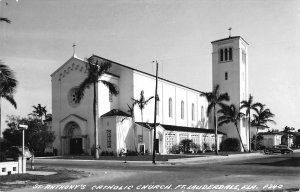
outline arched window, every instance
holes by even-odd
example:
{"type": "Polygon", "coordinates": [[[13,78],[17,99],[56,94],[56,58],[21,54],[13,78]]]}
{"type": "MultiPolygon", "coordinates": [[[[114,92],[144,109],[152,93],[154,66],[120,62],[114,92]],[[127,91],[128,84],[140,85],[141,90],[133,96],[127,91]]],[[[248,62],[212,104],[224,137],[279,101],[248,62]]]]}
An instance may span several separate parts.
{"type": "Polygon", "coordinates": [[[192,116],[192,121],[194,121],[194,114],[195,116],[194,111],[194,103],[192,103],[192,114],[191,112],[192,116]]]}
{"type": "Polygon", "coordinates": [[[156,114],[158,117],[159,113],[159,100],[156,100],[156,114]]]}
{"type": "Polygon", "coordinates": [[[232,48],[229,48],[229,60],[232,60],[232,48]]]}
{"type": "Polygon", "coordinates": [[[169,98],[169,117],[172,117],[172,98],[169,98]]]}
{"type": "Polygon", "coordinates": [[[228,59],[228,49],[226,48],[224,52],[225,57],[225,61],[229,60],[228,59]]]}
{"type": "Polygon", "coordinates": [[[242,54],[242,61],[245,65],[246,63],[246,53],[243,49],[242,54]]]}
{"type": "Polygon", "coordinates": [[[219,52],[220,56],[220,61],[223,61],[223,49],[220,49],[220,54],[219,52]]]}
{"type": "Polygon", "coordinates": [[[184,119],[184,101],[181,101],[181,119],[184,119]]]}
{"type": "Polygon", "coordinates": [[[204,120],[204,108],[205,107],[201,106],[201,120],[204,120]]]}

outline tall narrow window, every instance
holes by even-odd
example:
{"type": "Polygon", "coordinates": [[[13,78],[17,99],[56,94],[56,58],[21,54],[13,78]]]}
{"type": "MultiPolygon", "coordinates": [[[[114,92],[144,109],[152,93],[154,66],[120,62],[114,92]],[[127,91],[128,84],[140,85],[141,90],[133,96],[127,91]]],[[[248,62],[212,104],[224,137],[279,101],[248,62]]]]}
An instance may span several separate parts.
{"type": "Polygon", "coordinates": [[[245,65],[246,63],[246,54],[244,50],[242,52],[242,61],[245,65]]]}
{"type": "Polygon", "coordinates": [[[228,49],[226,48],[224,52],[225,57],[225,61],[229,60],[228,59],[228,49]]]}
{"type": "Polygon", "coordinates": [[[232,48],[229,48],[229,60],[232,60],[232,48]]]}
{"type": "Polygon", "coordinates": [[[181,119],[184,119],[184,101],[181,101],[181,119]]]}
{"type": "Polygon", "coordinates": [[[192,114],[191,112],[192,116],[192,121],[194,121],[194,103],[192,103],[192,114]]]}
{"type": "Polygon", "coordinates": [[[169,98],[169,117],[172,117],[172,98],[169,98]]]}
{"type": "Polygon", "coordinates": [[[228,80],[228,72],[225,72],[225,80],[228,80]]]}
{"type": "Polygon", "coordinates": [[[205,107],[201,106],[201,119],[203,122],[204,118],[204,108],[205,107]]]}
{"type": "Polygon", "coordinates": [[[156,115],[159,116],[159,100],[156,100],[156,115]]]}
{"type": "Polygon", "coordinates": [[[107,148],[111,148],[111,130],[106,130],[107,136],[107,148]]]}
{"type": "Polygon", "coordinates": [[[113,97],[112,93],[109,92],[109,102],[112,102],[113,101],[113,97]]]}
{"type": "Polygon", "coordinates": [[[220,54],[219,52],[220,56],[219,54],[220,58],[220,61],[223,61],[223,49],[220,49],[220,54]]]}

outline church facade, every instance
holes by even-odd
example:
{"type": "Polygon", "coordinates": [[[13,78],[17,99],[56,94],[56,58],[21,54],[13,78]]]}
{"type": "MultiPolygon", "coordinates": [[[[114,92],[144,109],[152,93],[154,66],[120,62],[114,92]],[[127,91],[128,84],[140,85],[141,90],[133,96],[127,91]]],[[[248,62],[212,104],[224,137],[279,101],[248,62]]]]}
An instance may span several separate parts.
{"type": "MultiPolygon", "coordinates": [[[[115,84],[119,91],[119,94],[115,96],[110,94],[108,88],[104,85],[99,83],[95,90],[97,95],[98,107],[97,122],[98,120],[98,136],[100,151],[110,152],[118,156],[123,149],[144,153],[152,153],[154,142],[156,147],[155,152],[162,154],[169,154],[183,139],[191,139],[197,145],[199,150],[210,149],[214,149],[214,131],[211,126],[210,119],[206,114],[208,104],[205,98],[200,96],[200,91],[188,87],[162,78],[158,78],[158,92],[157,113],[156,141],[153,140],[154,104],[154,99],[151,99],[142,112],[136,104],[133,110],[133,117],[129,112],[129,106],[132,106],[133,98],[138,99],[142,91],[146,99],[154,96],[155,90],[155,76],[139,70],[93,55],[100,63],[103,61],[109,61],[112,65],[108,72],[99,78],[115,84]]],[[[88,72],[87,63],[74,55],[51,75],[52,87],[52,130],[55,131],[56,139],[52,146],[58,149],[58,155],[81,154],[91,154],[95,146],[95,134],[93,116],[93,95],[94,91],[92,86],[86,90],[83,99],[79,102],[76,96],[76,92],[79,85],[87,76],[88,72]]],[[[225,128],[218,133],[219,143],[229,135],[235,137],[234,130],[225,128]]],[[[241,37],[223,39],[221,42],[230,40],[232,50],[238,49],[236,41],[242,41],[241,37]]],[[[217,42],[212,42],[213,46],[213,67],[214,65],[214,57],[219,57],[219,50],[213,45],[217,42]]],[[[240,56],[235,56],[238,51],[232,51],[232,60],[236,60],[240,56]]],[[[213,76],[221,74],[213,72],[213,76]]],[[[244,135],[246,145],[247,135],[244,135]]],[[[238,127],[243,131],[244,127],[238,127]]],[[[227,88],[221,90],[225,92],[227,88]]]]}

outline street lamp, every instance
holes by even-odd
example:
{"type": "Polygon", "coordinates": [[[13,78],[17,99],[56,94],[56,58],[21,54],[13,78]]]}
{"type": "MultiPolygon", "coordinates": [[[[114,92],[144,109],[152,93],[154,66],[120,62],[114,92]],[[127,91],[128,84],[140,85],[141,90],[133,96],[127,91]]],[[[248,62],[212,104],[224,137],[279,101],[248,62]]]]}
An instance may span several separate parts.
{"type": "Polygon", "coordinates": [[[24,151],[25,135],[25,131],[28,127],[28,125],[23,124],[19,124],[18,128],[20,129],[18,130],[22,130],[22,173],[25,173],[26,171],[26,169],[24,159],[24,151]]]}

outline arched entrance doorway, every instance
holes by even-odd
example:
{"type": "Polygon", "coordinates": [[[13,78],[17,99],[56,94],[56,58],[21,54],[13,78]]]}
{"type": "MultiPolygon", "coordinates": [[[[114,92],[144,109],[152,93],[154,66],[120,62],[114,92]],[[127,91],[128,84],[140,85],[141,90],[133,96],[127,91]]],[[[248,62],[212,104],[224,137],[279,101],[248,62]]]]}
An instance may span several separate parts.
{"type": "Polygon", "coordinates": [[[65,144],[66,144],[67,147],[66,152],[68,154],[82,154],[83,152],[83,142],[81,130],[78,124],[74,122],[69,122],[65,127],[64,133],[66,140],[65,144]]]}

